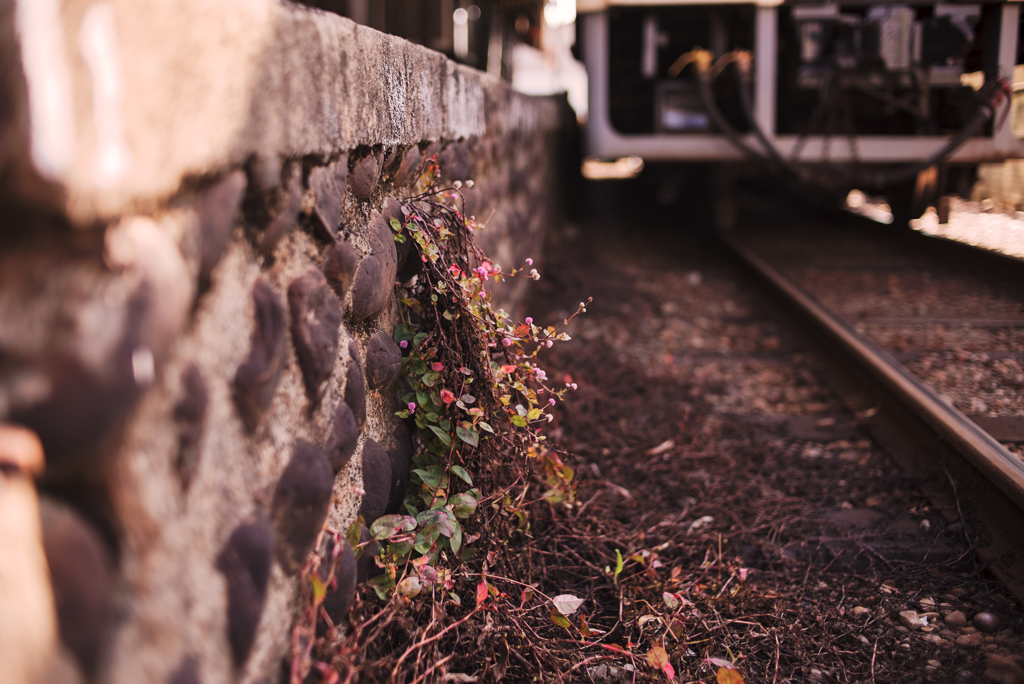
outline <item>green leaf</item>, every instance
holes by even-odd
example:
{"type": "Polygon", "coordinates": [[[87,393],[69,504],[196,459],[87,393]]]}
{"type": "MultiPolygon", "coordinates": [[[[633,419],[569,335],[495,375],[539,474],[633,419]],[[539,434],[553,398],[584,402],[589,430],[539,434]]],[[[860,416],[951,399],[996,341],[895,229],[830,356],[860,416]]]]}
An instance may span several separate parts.
{"type": "Polygon", "coordinates": [[[443,430],[439,427],[432,425],[427,426],[438,438],[446,447],[451,445],[451,437],[443,430]]]}
{"type": "Polygon", "coordinates": [[[511,418],[511,422],[518,427],[526,427],[527,423],[526,419],[518,415],[513,415],[511,418]]]}
{"type": "Polygon", "coordinates": [[[390,226],[395,232],[399,232],[402,230],[402,226],[400,222],[395,218],[391,218],[389,221],[390,226]]]}
{"type": "Polygon", "coordinates": [[[456,522],[452,522],[453,531],[450,540],[451,549],[454,554],[458,554],[463,542],[463,532],[461,526],[456,522]]]}
{"type": "Polygon", "coordinates": [[[382,574],[367,580],[367,584],[373,588],[381,600],[388,600],[389,590],[394,588],[395,584],[393,579],[389,573],[386,572],[382,574]]]}
{"type": "Polygon", "coordinates": [[[473,485],[473,481],[471,477],[464,467],[456,465],[451,467],[451,472],[471,486],[473,485]]]}
{"type": "Polygon", "coordinates": [[[362,549],[358,549],[361,537],[361,527],[362,519],[360,515],[351,524],[346,532],[346,538],[353,549],[357,549],[357,558],[362,549]]]}
{"type": "Polygon", "coordinates": [[[527,420],[535,420],[540,417],[542,411],[538,408],[533,408],[528,412],[527,416],[527,420]]]}
{"type": "Polygon", "coordinates": [[[388,539],[400,533],[412,531],[416,528],[416,520],[413,518],[396,514],[382,516],[372,523],[369,531],[374,539],[388,539]]]}
{"type": "Polygon", "coordinates": [[[405,541],[403,542],[393,543],[388,545],[387,549],[387,553],[399,563],[403,562],[412,550],[413,548],[413,541],[405,541]]]}
{"type": "Polygon", "coordinates": [[[414,346],[420,346],[424,340],[428,337],[428,334],[424,332],[420,332],[414,336],[413,341],[414,346]]]}
{"type": "Polygon", "coordinates": [[[486,422],[482,421],[478,423],[478,426],[482,429],[488,432],[493,434],[494,432],[493,428],[486,422]]]}
{"type": "Polygon", "coordinates": [[[464,519],[470,517],[476,510],[478,503],[476,499],[468,494],[460,493],[451,497],[448,502],[451,507],[453,512],[456,517],[464,519]]]}
{"type": "Polygon", "coordinates": [[[552,609],[549,616],[552,622],[558,626],[567,629],[570,627],[570,623],[568,619],[559,613],[556,609],[552,609]]]}
{"type": "Polygon", "coordinates": [[[439,421],[440,426],[443,430],[447,431],[451,429],[451,424],[449,420],[442,417],[439,421]]]}
{"type": "Polygon", "coordinates": [[[396,326],[393,337],[396,343],[399,343],[404,340],[408,341],[412,339],[414,335],[414,332],[411,327],[403,323],[396,326]]]}
{"type": "Polygon", "coordinates": [[[478,446],[479,438],[478,432],[460,425],[456,427],[456,434],[462,441],[474,447],[478,446]]]}
{"type": "Polygon", "coordinates": [[[438,466],[432,466],[427,469],[414,469],[413,473],[420,477],[422,482],[432,489],[437,489],[440,485],[443,473],[438,466]]]}
{"type": "Polygon", "coordinates": [[[449,512],[445,510],[430,510],[421,512],[416,519],[423,530],[432,530],[436,528],[438,534],[447,537],[451,537],[453,530],[453,520],[449,516],[449,512]]]}
{"type": "Polygon", "coordinates": [[[621,554],[620,550],[616,549],[616,567],[614,573],[614,577],[616,581],[619,575],[623,570],[624,566],[623,558],[621,554]]]}
{"type": "Polygon", "coordinates": [[[424,373],[422,379],[423,384],[429,387],[433,387],[441,377],[440,373],[436,371],[429,371],[424,373]]]}

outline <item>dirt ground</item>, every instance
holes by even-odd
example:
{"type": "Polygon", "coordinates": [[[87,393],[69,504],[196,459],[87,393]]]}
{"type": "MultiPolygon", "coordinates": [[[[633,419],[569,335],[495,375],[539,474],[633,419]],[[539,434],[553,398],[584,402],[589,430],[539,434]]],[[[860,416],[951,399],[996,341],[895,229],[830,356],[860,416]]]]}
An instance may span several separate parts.
{"type": "Polygon", "coordinates": [[[969,541],[983,533],[966,521],[949,524],[917,494],[915,478],[897,469],[880,446],[865,435],[829,389],[811,351],[696,225],[701,220],[679,212],[652,213],[600,212],[553,235],[527,313],[544,325],[562,319],[589,295],[595,300],[568,330],[577,342],[554,349],[547,363],[548,374],[580,388],[563,405],[548,435],[577,457],[578,503],[534,517],[531,540],[511,539],[502,560],[548,596],[572,594],[586,600],[568,629],[521,614],[514,627],[492,633],[512,651],[504,681],[667,681],[646,659],[651,647],[663,645],[679,682],[715,682],[716,658],[732,661],[746,682],[1024,682],[1021,607],[976,564],[969,541]],[[981,611],[997,616],[995,631],[978,631],[970,621],[981,611]]]}

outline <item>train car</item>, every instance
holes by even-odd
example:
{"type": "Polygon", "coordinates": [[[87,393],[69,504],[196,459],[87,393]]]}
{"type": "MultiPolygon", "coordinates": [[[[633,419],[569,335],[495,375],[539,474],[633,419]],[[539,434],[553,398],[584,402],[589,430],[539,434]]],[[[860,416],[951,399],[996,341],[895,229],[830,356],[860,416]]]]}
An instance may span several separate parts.
{"type": "Polygon", "coordinates": [[[978,163],[1024,157],[1024,142],[1014,135],[1009,112],[1014,71],[1019,60],[1020,3],[857,2],[819,3],[780,1],[577,0],[579,42],[590,80],[590,106],[585,136],[586,154],[604,160],[638,156],[646,162],[730,163],[751,161],[826,193],[858,188],[886,192],[895,222],[904,222],[947,188],[972,177],[978,163]]]}

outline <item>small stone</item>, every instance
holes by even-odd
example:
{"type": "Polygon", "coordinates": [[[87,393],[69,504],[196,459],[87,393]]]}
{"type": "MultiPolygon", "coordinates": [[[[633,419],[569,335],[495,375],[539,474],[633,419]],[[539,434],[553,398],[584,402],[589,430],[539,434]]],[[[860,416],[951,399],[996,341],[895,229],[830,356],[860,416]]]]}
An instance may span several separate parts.
{"type": "Polygon", "coordinates": [[[337,238],[343,194],[348,174],[348,155],[344,155],[327,166],[314,168],[309,173],[308,184],[315,197],[314,213],[325,235],[329,240],[333,241],[337,238]]]}
{"type": "Polygon", "coordinates": [[[188,488],[198,468],[200,452],[199,443],[204,430],[208,399],[208,392],[205,381],[196,365],[191,363],[181,376],[182,396],[174,407],[173,416],[178,426],[179,438],[179,446],[176,467],[184,490],[188,488]]]}
{"type": "Polygon", "coordinates": [[[241,666],[247,658],[253,644],[264,605],[271,564],[271,534],[266,519],[259,513],[253,522],[238,525],[227,540],[217,559],[217,569],[224,575],[227,586],[228,637],[235,666],[241,666]]]}
{"type": "Polygon", "coordinates": [[[946,629],[942,629],[939,633],[942,637],[948,640],[955,640],[959,636],[956,632],[946,629]]]}
{"type": "Polygon", "coordinates": [[[375,441],[371,439],[366,439],[363,446],[362,462],[363,470],[363,488],[365,492],[358,512],[368,524],[373,522],[383,515],[387,507],[392,485],[391,461],[386,451],[375,441]]]}
{"type": "Polygon", "coordinates": [[[208,279],[213,269],[223,256],[235,224],[235,217],[241,205],[247,184],[246,174],[240,170],[235,170],[212,186],[203,197],[199,211],[201,246],[201,255],[200,274],[203,279],[208,279]]]}
{"type": "Polygon", "coordinates": [[[255,430],[260,418],[272,401],[283,365],[283,356],[285,349],[285,317],[283,308],[278,297],[269,284],[263,278],[257,278],[252,291],[254,307],[254,327],[251,340],[251,348],[248,357],[237,369],[234,382],[234,398],[244,424],[251,431],[255,430]]]}
{"type": "Polygon", "coordinates": [[[976,634],[979,630],[972,626],[968,626],[960,629],[959,632],[961,634],[976,634]]]}
{"type": "Polygon", "coordinates": [[[366,380],[370,389],[381,391],[390,387],[398,376],[401,366],[402,357],[400,348],[385,331],[379,331],[372,335],[367,346],[366,363],[366,380]]]}
{"type": "Polygon", "coordinates": [[[928,659],[930,660],[927,660],[927,664],[933,667],[938,668],[942,666],[942,664],[940,661],[932,659],[928,659]]]}
{"type": "Polygon", "coordinates": [[[347,242],[341,240],[327,247],[324,254],[323,271],[325,276],[339,298],[343,300],[353,281],[359,262],[358,256],[355,251],[347,242]]]}
{"type": "Polygon", "coordinates": [[[263,232],[259,244],[259,250],[261,254],[268,257],[272,255],[277,245],[296,225],[301,208],[302,196],[302,169],[301,164],[292,164],[287,183],[283,191],[284,195],[263,232]]]}
{"type": "Polygon", "coordinates": [[[381,157],[380,152],[374,152],[354,163],[348,181],[348,185],[354,197],[361,200],[368,198],[375,188],[380,175],[381,157]]]}
{"type": "Polygon", "coordinates": [[[941,645],[946,641],[942,637],[936,634],[931,633],[924,636],[924,640],[929,643],[935,645],[941,645]]]}
{"type": "Polygon", "coordinates": [[[320,270],[310,269],[306,274],[292,281],[288,289],[288,301],[291,314],[293,342],[308,394],[312,400],[318,401],[326,383],[333,371],[337,359],[338,333],[342,318],[341,304],[320,270]]]}
{"type": "Polygon", "coordinates": [[[297,440],[292,456],[275,488],[272,504],[272,512],[283,566],[295,573],[301,568],[319,533],[327,514],[333,487],[333,471],[329,462],[321,450],[308,442],[297,440]]]}
{"type": "Polygon", "coordinates": [[[86,675],[90,677],[95,673],[110,628],[114,577],[113,566],[106,546],[93,526],[69,507],[44,498],[40,502],[40,513],[43,535],[43,546],[49,568],[57,614],[60,638],[68,649],[77,659],[86,675]]]}
{"type": "Polygon", "coordinates": [[[965,670],[961,670],[957,675],[954,681],[957,684],[973,684],[976,679],[973,673],[965,670]]]}
{"type": "Polygon", "coordinates": [[[395,188],[403,188],[408,185],[411,181],[418,177],[421,160],[422,159],[419,147],[415,145],[406,151],[398,170],[396,173],[393,181],[395,188]]]}
{"type": "Polygon", "coordinates": [[[345,401],[338,401],[330,434],[324,446],[324,450],[335,473],[340,472],[348,463],[355,451],[360,430],[352,410],[345,401]]]}
{"type": "Polygon", "coordinates": [[[945,624],[954,629],[959,629],[965,627],[967,624],[967,620],[965,614],[960,610],[949,612],[943,619],[945,624]]]}
{"type": "Polygon", "coordinates": [[[909,610],[899,611],[899,620],[901,624],[909,629],[916,630],[926,625],[926,622],[922,620],[918,613],[915,611],[909,610]]]}
{"type": "Polygon", "coordinates": [[[984,645],[984,638],[979,634],[963,634],[956,638],[956,644],[961,647],[970,648],[977,648],[984,645]]]}
{"type": "Polygon", "coordinates": [[[972,618],[972,623],[979,631],[987,633],[993,633],[999,630],[1001,622],[999,617],[989,612],[979,612],[972,618]]]}
{"type": "Polygon", "coordinates": [[[344,393],[344,400],[351,409],[356,421],[359,430],[362,430],[366,420],[366,385],[361,365],[361,361],[358,346],[354,340],[350,340],[348,345],[349,361],[346,370],[346,383],[344,393]]]}
{"type": "Polygon", "coordinates": [[[865,607],[861,606],[855,606],[852,610],[853,615],[858,616],[870,614],[871,610],[865,607]]]}
{"type": "Polygon", "coordinates": [[[1004,677],[1008,677],[1015,684],[1024,684],[1024,671],[1018,663],[1008,657],[992,653],[986,656],[985,664],[986,670],[986,675],[990,671],[1001,673],[1004,677]]]}

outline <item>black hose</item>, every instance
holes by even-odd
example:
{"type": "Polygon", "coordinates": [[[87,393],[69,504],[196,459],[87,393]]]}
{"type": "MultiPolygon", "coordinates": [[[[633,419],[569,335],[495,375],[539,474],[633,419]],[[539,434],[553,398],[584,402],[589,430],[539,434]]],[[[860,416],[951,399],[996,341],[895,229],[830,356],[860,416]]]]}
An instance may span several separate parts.
{"type": "Polygon", "coordinates": [[[736,148],[748,156],[760,160],[765,160],[764,155],[755,150],[746,143],[726,119],[718,108],[711,90],[711,79],[709,73],[703,71],[698,78],[701,98],[709,115],[716,126],[736,148]]]}

